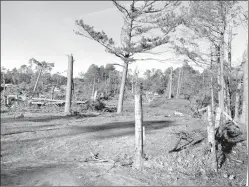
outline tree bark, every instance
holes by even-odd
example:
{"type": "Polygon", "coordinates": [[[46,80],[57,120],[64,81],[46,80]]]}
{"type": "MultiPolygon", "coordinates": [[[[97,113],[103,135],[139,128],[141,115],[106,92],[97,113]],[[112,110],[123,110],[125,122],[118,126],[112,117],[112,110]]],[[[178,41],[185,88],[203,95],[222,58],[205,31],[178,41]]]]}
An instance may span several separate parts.
{"type": "Polygon", "coordinates": [[[231,46],[232,42],[232,28],[233,27],[229,26],[229,30],[228,45],[228,64],[231,69],[231,63],[232,65],[231,61],[231,57],[232,53],[231,55],[232,48],[232,44],[231,46]]]}
{"type": "Polygon", "coordinates": [[[92,100],[94,99],[95,87],[95,76],[94,79],[92,91],[92,98],[91,96],[92,100]]]}
{"type": "Polygon", "coordinates": [[[68,57],[68,63],[67,80],[66,97],[65,107],[65,111],[63,111],[67,114],[65,115],[70,115],[71,113],[72,96],[72,87],[73,71],[73,56],[71,55],[69,56],[68,57]]]}
{"type": "Polygon", "coordinates": [[[40,70],[36,81],[33,91],[33,95],[35,92],[39,81],[43,68],[43,67],[40,67],[40,70]]]}
{"type": "Polygon", "coordinates": [[[239,106],[240,96],[241,82],[239,82],[237,87],[235,99],[235,109],[234,120],[237,122],[239,119],[239,106]]]}
{"type": "Polygon", "coordinates": [[[119,97],[117,111],[118,114],[122,112],[123,110],[123,102],[124,98],[125,86],[126,80],[128,69],[128,63],[126,62],[124,62],[124,65],[123,70],[121,83],[120,88],[119,97]]]}
{"type": "MultiPolygon", "coordinates": [[[[231,115],[231,98],[230,83],[230,79],[231,78],[227,77],[226,95],[227,101],[227,111],[228,115],[232,116],[231,115]]],[[[228,45],[228,65],[230,72],[231,70],[231,64],[232,66],[231,58],[232,44],[231,46],[232,42],[232,28],[233,27],[229,26],[229,30],[228,45]]]]}
{"type": "Polygon", "coordinates": [[[180,88],[181,84],[180,86],[181,80],[181,69],[180,67],[178,78],[177,91],[176,98],[179,98],[180,94],[180,88]]]}
{"type": "Polygon", "coordinates": [[[243,58],[243,74],[244,72],[243,80],[244,88],[243,97],[245,105],[244,109],[245,109],[244,113],[245,117],[245,122],[247,129],[247,135],[248,133],[248,47],[244,54],[245,56],[243,58]]]}
{"type": "Polygon", "coordinates": [[[142,154],[143,156],[143,119],[142,102],[141,89],[141,85],[137,83],[136,89],[135,92],[135,160],[134,164],[135,168],[140,170],[142,169],[143,161],[142,154]]]}
{"type": "Polygon", "coordinates": [[[224,82],[224,33],[222,36],[221,48],[220,55],[220,63],[221,61],[220,65],[221,67],[220,72],[221,70],[220,75],[221,90],[221,94],[220,99],[221,99],[220,104],[221,113],[223,116],[224,108],[224,89],[225,91],[224,85],[225,87],[224,82]]]}
{"type": "MultiPolygon", "coordinates": [[[[214,95],[213,80],[213,76],[211,73],[210,84],[211,82],[210,87],[211,101],[211,111],[213,116],[214,114],[214,110],[215,106],[214,101],[214,95]]],[[[212,45],[210,49],[211,55],[210,53],[211,58],[210,67],[211,71],[213,71],[213,47],[212,45]]]]}
{"type": "Polygon", "coordinates": [[[3,95],[2,93],[3,97],[3,106],[6,106],[5,91],[5,75],[3,72],[3,95]]]}
{"type": "Polygon", "coordinates": [[[172,91],[172,77],[173,71],[173,67],[171,67],[170,70],[171,70],[170,74],[169,85],[169,93],[168,98],[171,99],[172,91]]]}
{"type": "Polygon", "coordinates": [[[54,92],[55,86],[52,86],[51,89],[51,100],[53,100],[54,92]]]}
{"type": "Polygon", "coordinates": [[[216,108],[216,112],[215,125],[215,129],[217,129],[220,125],[221,111],[219,107],[216,108]]]}
{"type": "Polygon", "coordinates": [[[94,93],[93,99],[94,103],[97,99],[97,89],[94,93]]]}
{"type": "MultiPolygon", "coordinates": [[[[244,93],[243,93],[245,104],[245,113],[244,111],[245,117],[245,123],[247,131],[247,137],[248,135],[248,114],[249,116],[248,111],[248,46],[247,49],[244,54],[245,55],[243,60],[244,62],[243,71],[244,75],[243,79],[244,85],[244,93]]],[[[247,179],[246,186],[248,186],[248,176],[247,174],[247,179]]],[[[248,141],[247,143],[247,154],[248,152],[248,141]]],[[[247,171],[248,173],[248,169],[247,167],[247,171]]]]}
{"type": "Polygon", "coordinates": [[[211,156],[211,165],[212,169],[216,171],[217,173],[217,161],[215,143],[215,130],[213,118],[212,111],[212,109],[210,105],[208,107],[208,119],[209,125],[207,127],[208,137],[208,141],[210,146],[211,156]]]}
{"type": "Polygon", "coordinates": [[[213,83],[213,79],[212,76],[210,81],[211,83],[211,87],[210,85],[211,89],[210,87],[211,91],[211,102],[212,116],[214,113],[214,106],[215,108],[214,99],[214,94],[213,83]]]}

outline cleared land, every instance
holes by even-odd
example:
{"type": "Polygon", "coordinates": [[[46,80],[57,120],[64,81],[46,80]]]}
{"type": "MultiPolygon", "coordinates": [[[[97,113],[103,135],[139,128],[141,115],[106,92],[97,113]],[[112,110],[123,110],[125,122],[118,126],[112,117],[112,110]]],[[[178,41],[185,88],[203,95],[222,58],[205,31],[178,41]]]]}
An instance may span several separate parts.
{"type": "Polygon", "coordinates": [[[3,113],[1,117],[1,185],[23,185],[27,186],[38,185],[74,185],[87,186],[136,185],[199,185],[237,186],[246,184],[247,162],[246,141],[239,143],[234,147],[220,170],[216,173],[209,171],[206,161],[208,156],[207,151],[207,137],[206,130],[207,122],[203,119],[193,118],[189,115],[188,102],[183,100],[168,100],[164,102],[159,100],[149,105],[144,105],[144,121],[146,132],[144,151],[146,155],[143,171],[138,171],[132,168],[132,163],[134,155],[134,115],[132,102],[125,102],[125,112],[120,115],[113,113],[86,113],[76,116],[67,117],[55,112],[51,113],[25,112],[24,118],[14,119],[13,114],[3,113]],[[169,153],[179,139],[179,133],[184,133],[194,140],[189,143],[184,140],[180,142],[177,151],[169,153]],[[185,113],[183,118],[172,115],[175,110],[185,113]],[[94,161],[90,160],[91,152],[103,161],[94,161]]]}

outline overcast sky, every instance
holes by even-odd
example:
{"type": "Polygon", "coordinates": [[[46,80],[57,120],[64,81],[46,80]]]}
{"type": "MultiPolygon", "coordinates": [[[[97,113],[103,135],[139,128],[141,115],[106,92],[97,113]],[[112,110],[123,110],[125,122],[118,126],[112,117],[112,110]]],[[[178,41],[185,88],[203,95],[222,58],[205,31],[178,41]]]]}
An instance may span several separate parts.
{"type": "MultiPolygon", "coordinates": [[[[61,72],[67,70],[67,55],[72,53],[75,59],[74,70],[74,76],[77,76],[81,71],[85,72],[91,64],[104,65],[107,63],[117,63],[121,61],[118,58],[110,54],[106,53],[104,48],[96,42],[82,37],[75,34],[72,30],[77,30],[75,24],[75,20],[83,18],[85,22],[95,27],[96,29],[103,30],[115,40],[119,40],[120,36],[120,29],[123,25],[123,21],[121,15],[114,7],[111,1],[19,1],[1,1],[1,66],[10,69],[15,67],[19,68],[23,64],[28,64],[29,58],[34,58],[40,61],[54,62],[55,66],[53,72],[61,72]]],[[[235,63],[240,60],[248,40],[248,32],[242,26],[237,29],[238,34],[233,41],[233,62],[235,63]]],[[[165,69],[170,66],[179,66],[182,62],[176,59],[165,64],[153,61],[142,61],[132,65],[131,70],[137,66],[142,72],[148,69],[156,68],[165,69]]],[[[166,54],[165,56],[170,56],[166,54]]]]}

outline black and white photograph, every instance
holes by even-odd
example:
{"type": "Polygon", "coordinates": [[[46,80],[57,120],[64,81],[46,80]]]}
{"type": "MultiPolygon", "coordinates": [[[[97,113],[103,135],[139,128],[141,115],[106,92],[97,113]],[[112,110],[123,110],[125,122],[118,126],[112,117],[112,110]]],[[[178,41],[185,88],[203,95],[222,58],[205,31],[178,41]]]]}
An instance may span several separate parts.
{"type": "Polygon", "coordinates": [[[248,1],[190,1],[142,0],[120,1],[113,0],[99,1],[11,1],[3,0],[1,4],[1,168],[0,176],[1,186],[248,186],[248,1]]]}

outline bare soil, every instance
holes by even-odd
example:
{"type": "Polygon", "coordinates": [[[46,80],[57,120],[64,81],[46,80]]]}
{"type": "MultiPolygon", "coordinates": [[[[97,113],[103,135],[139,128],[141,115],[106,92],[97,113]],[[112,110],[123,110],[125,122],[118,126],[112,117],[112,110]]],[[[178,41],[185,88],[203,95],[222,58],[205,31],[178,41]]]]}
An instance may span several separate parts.
{"type": "Polygon", "coordinates": [[[207,148],[206,120],[191,117],[188,108],[188,103],[183,100],[173,100],[162,103],[160,101],[153,103],[149,106],[145,104],[143,108],[144,112],[145,138],[144,152],[146,156],[143,171],[138,171],[132,167],[134,152],[134,114],[132,101],[125,102],[124,113],[119,115],[115,113],[86,113],[76,116],[65,116],[59,112],[24,112],[24,118],[17,119],[13,118],[13,114],[5,113],[1,114],[1,185],[46,186],[141,186],[170,186],[174,185],[181,186],[207,186],[211,185],[224,186],[242,186],[246,185],[247,162],[246,142],[238,143],[227,156],[233,159],[227,159],[217,173],[209,169],[207,148]],[[185,133],[194,140],[190,143],[182,141],[177,151],[168,153],[176,144],[180,132],[185,133]],[[91,154],[96,154],[107,162],[90,161],[91,154]],[[185,113],[183,118],[172,115],[175,110],[185,113]],[[233,160],[243,161],[241,163],[233,160]]]}

